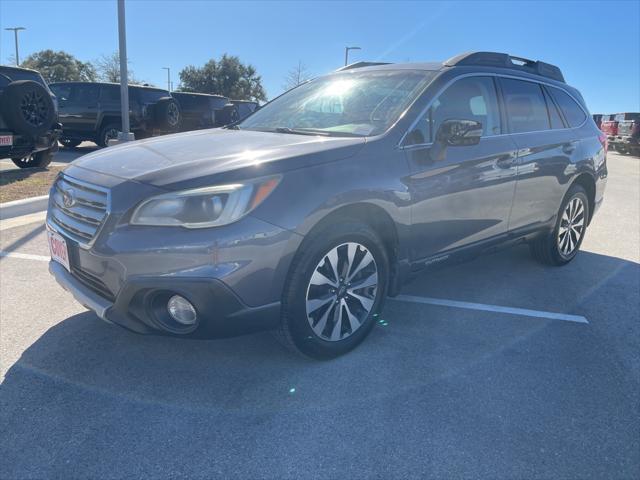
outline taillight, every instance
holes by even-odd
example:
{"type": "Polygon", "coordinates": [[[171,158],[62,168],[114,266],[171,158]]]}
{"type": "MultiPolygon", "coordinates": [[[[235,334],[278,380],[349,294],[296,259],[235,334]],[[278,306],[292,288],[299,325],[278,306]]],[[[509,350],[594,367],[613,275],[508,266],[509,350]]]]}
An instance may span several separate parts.
{"type": "Polygon", "coordinates": [[[606,154],[608,147],[608,138],[606,134],[601,132],[598,136],[598,139],[602,145],[605,153],[606,154]]]}

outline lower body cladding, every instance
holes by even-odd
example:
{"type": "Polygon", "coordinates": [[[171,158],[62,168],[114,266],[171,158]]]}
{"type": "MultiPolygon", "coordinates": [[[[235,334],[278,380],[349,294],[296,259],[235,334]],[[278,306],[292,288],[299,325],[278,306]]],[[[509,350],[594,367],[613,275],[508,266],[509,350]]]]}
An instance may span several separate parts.
{"type": "MultiPolygon", "coordinates": [[[[213,233],[217,238],[213,246],[201,243],[206,231],[163,229],[149,238],[147,229],[128,228],[113,232],[101,243],[100,239],[90,248],[83,248],[66,236],[70,269],[52,259],[48,268],[60,285],[74,296],[76,300],[105,320],[137,333],[167,335],[195,338],[221,338],[276,328],[280,321],[281,293],[292,254],[287,256],[288,249],[297,247],[301,236],[257,220],[245,218],[227,234],[236,239],[227,243],[221,229],[213,233]],[[142,234],[145,240],[131,238],[129,242],[123,236],[142,234]],[[236,234],[244,222],[244,237],[236,234]],[[191,255],[185,255],[185,249],[192,250],[191,255]],[[187,242],[186,237],[191,237],[192,243],[187,242]],[[253,234],[256,229],[264,233],[253,234]],[[129,243],[132,248],[122,248],[129,243]]],[[[47,226],[64,237],[64,232],[52,225],[47,226]]]]}

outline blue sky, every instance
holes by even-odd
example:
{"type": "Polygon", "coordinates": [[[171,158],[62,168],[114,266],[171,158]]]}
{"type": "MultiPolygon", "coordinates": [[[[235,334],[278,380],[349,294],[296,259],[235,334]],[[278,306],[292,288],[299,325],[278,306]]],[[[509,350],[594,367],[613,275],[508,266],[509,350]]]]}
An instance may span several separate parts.
{"type": "MultiPolygon", "coordinates": [[[[443,60],[461,52],[472,50],[500,51],[549,62],[561,67],[568,82],[581,90],[592,112],[640,111],[640,1],[584,2],[545,1],[531,2],[296,2],[236,2],[127,0],[128,53],[135,76],[159,86],[166,86],[166,72],[160,67],[171,66],[174,85],[178,85],[178,70],[190,64],[199,65],[226,52],[254,65],[262,76],[268,95],[272,97],[280,93],[287,72],[301,60],[313,75],[325,73],[343,65],[345,45],[359,45],[363,51],[352,52],[352,60],[410,61],[443,60]]],[[[3,29],[12,26],[28,27],[20,36],[20,54],[22,58],[35,51],[48,48],[67,51],[82,60],[93,60],[117,49],[116,0],[40,1],[18,0],[0,0],[0,62],[7,63],[14,50],[13,34],[3,29]]]]}

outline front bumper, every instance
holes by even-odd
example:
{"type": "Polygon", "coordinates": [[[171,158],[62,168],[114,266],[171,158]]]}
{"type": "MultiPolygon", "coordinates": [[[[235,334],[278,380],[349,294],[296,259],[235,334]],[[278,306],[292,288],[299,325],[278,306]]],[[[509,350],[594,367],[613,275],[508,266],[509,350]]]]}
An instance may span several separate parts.
{"type": "Polygon", "coordinates": [[[108,322],[113,323],[139,334],[177,335],[194,338],[216,338],[240,335],[275,328],[278,324],[280,317],[280,301],[258,307],[248,307],[221,281],[208,278],[171,279],[161,278],[138,278],[129,280],[114,301],[105,298],[89,287],[58,263],[51,260],[49,266],[49,271],[63,288],[71,293],[77,301],[87,308],[95,312],[98,317],[108,322]],[[151,305],[158,292],[168,292],[184,296],[195,306],[199,321],[197,328],[189,333],[179,334],[168,330],[164,327],[161,319],[154,314],[151,305]]]}

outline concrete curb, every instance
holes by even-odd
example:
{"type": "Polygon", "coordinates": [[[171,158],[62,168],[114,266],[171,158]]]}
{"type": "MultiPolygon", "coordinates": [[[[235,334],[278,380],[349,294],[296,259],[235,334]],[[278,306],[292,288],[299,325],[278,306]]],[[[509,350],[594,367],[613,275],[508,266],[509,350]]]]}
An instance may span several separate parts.
{"type": "Polygon", "coordinates": [[[0,203],[0,219],[3,220],[46,210],[48,205],[49,195],[45,195],[43,196],[33,197],[25,199],[2,203],[0,203]]]}

